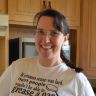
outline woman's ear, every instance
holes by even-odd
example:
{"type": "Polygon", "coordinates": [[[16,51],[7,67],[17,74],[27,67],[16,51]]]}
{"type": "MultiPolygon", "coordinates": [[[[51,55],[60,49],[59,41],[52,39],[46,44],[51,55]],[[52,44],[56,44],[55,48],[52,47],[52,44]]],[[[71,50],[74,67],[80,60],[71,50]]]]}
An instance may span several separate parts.
{"type": "Polygon", "coordinates": [[[68,34],[64,36],[64,42],[68,40],[69,38],[69,34],[68,34]]]}

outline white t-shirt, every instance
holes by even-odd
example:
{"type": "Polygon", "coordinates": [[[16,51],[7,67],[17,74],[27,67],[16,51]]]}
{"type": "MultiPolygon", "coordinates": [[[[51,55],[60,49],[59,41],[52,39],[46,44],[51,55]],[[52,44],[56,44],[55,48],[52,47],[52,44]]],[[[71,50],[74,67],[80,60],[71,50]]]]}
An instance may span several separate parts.
{"type": "Polygon", "coordinates": [[[53,67],[45,67],[39,64],[38,61],[38,57],[32,57],[34,58],[30,58],[20,59],[14,62],[9,67],[3,74],[0,78],[0,96],[95,96],[93,92],[92,88],[89,82],[83,73],[76,73],[75,70],[68,67],[63,63],[53,67]]]}

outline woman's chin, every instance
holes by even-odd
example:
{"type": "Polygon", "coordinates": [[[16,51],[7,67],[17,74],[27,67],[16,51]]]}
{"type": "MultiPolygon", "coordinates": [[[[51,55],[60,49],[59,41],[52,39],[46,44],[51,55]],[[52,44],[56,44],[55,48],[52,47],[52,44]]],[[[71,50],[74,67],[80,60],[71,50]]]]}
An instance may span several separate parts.
{"type": "Polygon", "coordinates": [[[52,49],[43,49],[39,50],[39,55],[43,57],[44,58],[50,58],[52,55],[52,49]]]}
{"type": "Polygon", "coordinates": [[[44,59],[48,59],[53,56],[51,54],[53,53],[44,52],[39,54],[41,54],[40,57],[41,55],[44,59]]]}

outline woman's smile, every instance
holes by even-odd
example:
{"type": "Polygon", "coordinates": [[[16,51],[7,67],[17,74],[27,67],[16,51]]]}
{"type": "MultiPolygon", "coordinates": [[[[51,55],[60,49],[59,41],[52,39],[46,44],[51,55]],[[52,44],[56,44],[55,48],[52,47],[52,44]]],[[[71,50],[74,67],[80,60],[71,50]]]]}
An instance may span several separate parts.
{"type": "Polygon", "coordinates": [[[47,49],[51,49],[53,47],[50,45],[42,45],[41,44],[42,48],[47,49]]]}
{"type": "Polygon", "coordinates": [[[53,51],[53,47],[52,44],[41,44],[40,47],[41,52],[44,56],[46,54],[47,55],[51,55],[53,51]]]}

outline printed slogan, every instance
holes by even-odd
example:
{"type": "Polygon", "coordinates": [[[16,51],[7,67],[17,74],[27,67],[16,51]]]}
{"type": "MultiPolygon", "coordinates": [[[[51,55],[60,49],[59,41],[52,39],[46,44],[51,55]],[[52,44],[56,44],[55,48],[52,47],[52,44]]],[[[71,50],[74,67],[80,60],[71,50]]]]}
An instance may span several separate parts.
{"type": "Polygon", "coordinates": [[[11,93],[16,94],[20,94],[28,96],[59,96],[58,93],[58,86],[62,85],[62,80],[60,81],[56,80],[58,79],[54,80],[51,80],[43,78],[36,77],[28,75],[24,73],[20,73],[22,74],[19,76],[17,81],[11,92],[11,93]]]}

